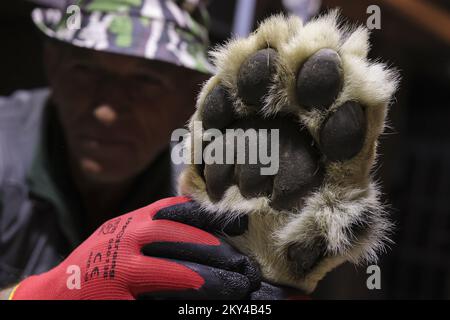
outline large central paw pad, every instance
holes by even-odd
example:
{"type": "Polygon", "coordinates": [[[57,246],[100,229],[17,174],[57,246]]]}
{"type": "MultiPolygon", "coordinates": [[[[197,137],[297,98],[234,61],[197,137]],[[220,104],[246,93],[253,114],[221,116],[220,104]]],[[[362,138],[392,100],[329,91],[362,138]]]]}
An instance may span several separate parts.
{"type": "MultiPolygon", "coordinates": [[[[319,186],[323,180],[323,170],[320,165],[320,154],[313,146],[313,141],[309,133],[288,117],[281,117],[273,119],[265,119],[257,117],[231,121],[225,128],[230,129],[242,129],[242,134],[234,135],[231,139],[224,136],[222,141],[218,138],[209,146],[215,148],[214,144],[228,145],[232,144],[234,150],[241,146],[246,161],[239,162],[234,154],[235,163],[225,164],[207,163],[202,168],[207,192],[212,201],[220,201],[229,187],[236,185],[244,198],[268,197],[273,208],[289,210],[295,207],[301,208],[303,197],[319,186]],[[250,154],[258,155],[258,150],[267,149],[267,153],[273,156],[275,151],[270,149],[272,142],[276,137],[277,157],[277,172],[273,174],[264,174],[263,168],[268,168],[256,156],[254,163],[249,163],[250,154]],[[236,141],[240,138],[249,137],[253,131],[254,140],[248,139],[242,139],[242,146],[236,141]],[[260,136],[261,129],[267,130],[268,135],[260,136]],[[271,135],[272,130],[277,130],[277,137],[271,135]]],[[[209,108],[204,108],[207,113],[209,108]]]]}
{"type": "Polygon", "coordinates": [[[372,63],[367,60],[368,37],[365,29],[344,30],[337,25],[337,13],[333,12],[304,26],[297,18],[274,17],[264,22],[255,33],[246,39],[236,39],[213,53],[218,71],[203,88],[198,100],[197,110],[190,123],[192,140],[206,149],[221,151],[225,158],[234,161],[210,162],[205,155],[202,164],[193,166],[185,172],[181,181],[181,190],[202,204],[221,212],[233,210],[239,213],[250,214],[249,232],[235,241],[235,245],[258,260],[266,277],[270,280],[310,290],[328,270],[345,260],[357,261],[373,259],[385,239],[389,226],[378,200],[378,192],[370,177],[370,170],[374,162],[377,140],[383,129],[387,106],[396,88],[396,75],[380,63],[372,63]],[[268,171],[274,165],[261,156],[261,150],[272,160],[276,161],[276,171],[268,171]],[[208,129],[215,129],[217,134],[212,138],[204,139],[208,129]],[[202,132],[196,131],[193,124],[201,120],[202,132]],[[256,162],[251,160],[252,151],[257,150],[256,162]],[[240,159],[239,150],[245,155],[245,162],[240,159]],[[229,154],[229,146],[234,146],[233,154],[229,154]]]}

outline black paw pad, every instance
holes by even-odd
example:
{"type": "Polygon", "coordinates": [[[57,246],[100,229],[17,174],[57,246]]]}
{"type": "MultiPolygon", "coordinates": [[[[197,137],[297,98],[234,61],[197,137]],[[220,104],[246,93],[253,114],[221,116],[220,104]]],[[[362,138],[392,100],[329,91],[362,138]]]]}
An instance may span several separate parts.
{"type": "MultiPolygon", "coordinates": [[[[234,184],[234,164],[228,164],[210,163],[204,165],[204,179],[206,183],[206,190],[208,194],[212,201],[218,201],[222,199],[226,191],[230,186],[234,184]]],[[[215,140],[208,145],[207,148],[217,148],[216,144],[219,143],[224,147],[223,140],[223,136],[215,140]]]]}
{"type": "Polygon", "coordinates": [[[245,198],[249,198],[265,196],[269,196],[272,192],[272,176],[266,175],[261,175],[260,171],[264,166],[260,164],[242,164],[240,165],[236,165],[235,172],[240,192],[245,198]]]}
{"type": "Polygon", "coordinates": [[[299,243],[293,244],[289,246],[287,252],[287,256],[288,260],[292,262],[293,271],[297,276],[302,277],[306,275],[310,271],[325,257],[326,251],[326,245],[324,239],[318,238],[312,243],[307,244],[305,243],[299,243]]]}
{"type": "Polygon", "coordinates": [[[309,58],[302,66],[299,70],[297,77],[296,88],[298,103],[309,110],[313,108],[326,109],[333,103],[342,87],[342,74],[340,57],[333,49],[321,49],[309,58]]]}
{"type": "MultiPolygon", "coordinates": [[[[264,138],[265,142],[263,148],[262,145],[262,136],[257,135],[257,143],[252,146],[249,140],[245,139],[245,163],[237,163],[235,169],[235,175],[237,184],[241,193],[245,198],[249,198],[265,196],[270,196],[272,192],[273,175],[261,175],[261,169],[268,166],[264,165],[257,159],[256,163],[251,163],[249,156],[252,152],[254,156],[260,148],[268,149],[268,154],[271,154],[270,143],[270,131],[268,131],[268,137],[264,138]]],[[[247,119],[236,123],[236,128],[241,128],[245,130],[250,129],[264,129],[277,128],[277,121],[270,122],[262,119],[247,119]]]]}
{"type": "Polygon", "coordinates": [[[218,85],[209,93],[205,99],[204,106],[201,116],[203,123],[203,128],[206,130],[211,128],[215,128],[220,129],[224,128],[228,125],[233,122],[233,108],[232,103],[225,88],[221,85],[218,85]]]}
{"type": "Polygon", "coordinates": [[[273,193],[271,201],[271,205],[274,209],[281,210],[289,210],[296,207],[300,207],[303,203],[303,198],[321,184],[323,180],[323,171],[319,163],[320,156],[312,145],[312,139],[305,131],[301,131],[297,125],[293,124],[285,123],[283,130],[280,130],[280,165],[278,173],[274,179],[273,193]]]}
{"type": "Polygon", "coordinates": [[[207,192],[212,201],[220,201],[223,197],[226,191],[233,183],[233,178],[234,166],[226,164],[213,164],[209,165],[206,165],[204,171],[204,175],[206,183],[207,192]]]}
{"type": "Polygon", "coordinates": [[[269,48],[258,51],[247,59],[240,67],[237,80],[238,93],[242,100],[245,104],[257,107],[261,104],[262,99],[267,92],[276,71],[276,61],[278,54],[274,49],[269,48]]]}
{"type": "Polygon", "coordinates": [[[361,149],[364,143],[366,127],[366,119],[364,111],[362,107],[358,102],[348,101],[338,108],[337,111],[329,116],[321,130],[320,135],[320,144],[322,152],[326,155],[327,159],[331,161],[342,161],[350,159],[356,155],[361,149]]]}

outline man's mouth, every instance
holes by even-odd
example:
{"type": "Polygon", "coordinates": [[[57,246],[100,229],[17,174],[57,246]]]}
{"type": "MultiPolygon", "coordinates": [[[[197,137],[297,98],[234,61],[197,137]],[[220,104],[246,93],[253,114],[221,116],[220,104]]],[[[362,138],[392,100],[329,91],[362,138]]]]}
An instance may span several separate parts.
{"type": "Polygon", "coordinates": [[[88,173],[92,174],[96,174],[100,173],[103,169],[101,165],[97,162],[91,159],[87,158],[82,158],[80,161],[80,163],[82,170],[88,173]]]}

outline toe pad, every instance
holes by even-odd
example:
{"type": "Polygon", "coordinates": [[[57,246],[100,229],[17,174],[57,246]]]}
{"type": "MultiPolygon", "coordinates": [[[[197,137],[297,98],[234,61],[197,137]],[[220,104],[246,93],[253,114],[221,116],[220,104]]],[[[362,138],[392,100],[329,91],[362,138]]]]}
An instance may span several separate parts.
{"type": "Polygon", "coordinates": [[[219,84],[207,95],[204,103],[204,107],[202,111],[201,117],[203,122],[203,128],[206,130],[211,128],[215,128],[220,129],[224,128],[233,121],[233,107],[225,88],[219,84]]]}
{"type": "Polygon", "coordinates": [[[342,87],[342,75],[340,57],[334,50],[328,49],[321,49],[309,58],[300,69],[298,73],[296,87],[297,97],[299,104],[309,110],[313,108],[326,109],[333,103],[342,87]]]}
{"type": "Polygon", "coordinates": [[[258,51],[244,61],[239,70],[237,82],[238,93],[244,103],[248,105],[258,107],[261,103],[264,96],[267,92],[276,70],[276,64],[275,64],[278,54],[274,49],[270,48],[258,51]]]}

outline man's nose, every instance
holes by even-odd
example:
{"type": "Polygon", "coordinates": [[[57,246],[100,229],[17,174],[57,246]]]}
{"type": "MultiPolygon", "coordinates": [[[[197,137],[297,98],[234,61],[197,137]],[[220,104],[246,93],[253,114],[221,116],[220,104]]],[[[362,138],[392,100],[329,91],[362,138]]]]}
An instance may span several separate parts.
{"type": "Polygon", "coordinates": [[[124,91],[123,84],[127,82],[119,77],[109,74],[105,74],[101,79],[97,85],[96,99],[97,103],[95,108],[93,111],[94,118],[104,125],[109,126],[113,125],[117,120],[121,112],[123,112],[126,101],[126,94],[124,91]]]}
{"type": "Polygon", "coordinates": [[[109,126],[113,125],[115,121],[116,121],[118,116],[117,112],[111,105],[107,104],[102,104],[100,105],[94,109],[93,114],[94,112],[94,117],[101,123],[107,126],[109,126]]]}

